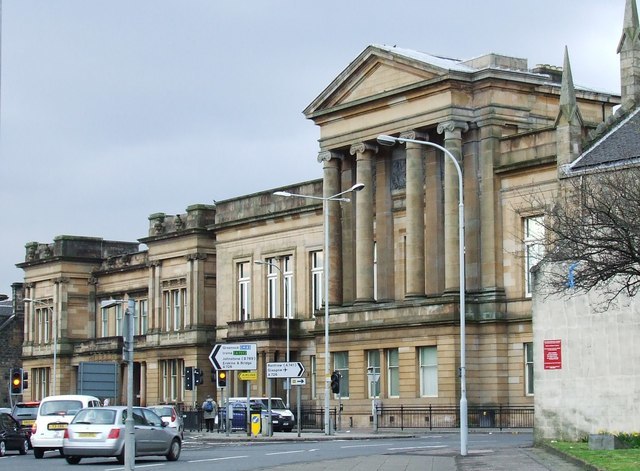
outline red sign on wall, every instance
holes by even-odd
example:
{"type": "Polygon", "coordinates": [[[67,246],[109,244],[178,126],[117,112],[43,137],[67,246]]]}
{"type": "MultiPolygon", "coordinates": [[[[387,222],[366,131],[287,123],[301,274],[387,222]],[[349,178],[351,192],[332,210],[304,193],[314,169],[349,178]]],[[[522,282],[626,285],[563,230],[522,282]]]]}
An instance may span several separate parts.
{"type": "Polygon", "coordinates": [[[544,370],[562,369],[562,357],[561,340],[544,340],[544,370]]]}

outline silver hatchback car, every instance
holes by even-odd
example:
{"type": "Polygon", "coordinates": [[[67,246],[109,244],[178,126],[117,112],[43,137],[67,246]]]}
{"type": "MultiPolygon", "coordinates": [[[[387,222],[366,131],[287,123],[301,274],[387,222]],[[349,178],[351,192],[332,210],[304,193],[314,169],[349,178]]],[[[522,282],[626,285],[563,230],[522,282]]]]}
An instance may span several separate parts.
{"type": "Polygon", "coordinates": [[[168,423],[168,427],[176,428],[180,434],[181,438],[184,438],[184,422],[182,414],[177,410],[175,406],[171,405],[155,405],[146,407],[150,409],[163,419],[162,420],[168,423]]]}
{"type": "MultiPolygon", "coordinates": [[[[78,412],[64,433],[63,446],[63,452],[67,462],[71,464],[77,464],[85,457],[116,457],[120,465],[124,463],[125,449],[125,422],[127,415],[127,406],[113,406],[109,407],[83,409],[78,412]]],[[[176,429],[170,427],[156,414],[147,408],[133,407],[133,416],[135,427],[135,457],[157,455],[165,456],[169,461],[177,461],[180,455],[182,443],[180,435],[176,429]]]]}

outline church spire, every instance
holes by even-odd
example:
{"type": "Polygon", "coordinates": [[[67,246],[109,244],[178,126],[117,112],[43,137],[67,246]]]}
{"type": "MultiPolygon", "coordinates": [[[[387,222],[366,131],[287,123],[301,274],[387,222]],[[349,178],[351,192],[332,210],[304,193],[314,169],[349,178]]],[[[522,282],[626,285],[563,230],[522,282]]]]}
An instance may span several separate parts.
{"type": "Polygon", "coordinates": [[[569,58],[568,49],[565,45],[563,70],[559,103],[559,111],[555,122],[556,128],[557,164],[559,168],[563,165],[570,163],[578,157],[581,151],[581,144],[583,120],[577,104],[576,96],[569,58]]]}
{"type": "Polygon", "coordinates": [[[625,11],[623,23],[623,30],[617,51],[620,55],[621,85],[621,93],[623,106],[629,102],[640,104],[640,24],[637,11],[636,0],[626,0],[625,11]]]}

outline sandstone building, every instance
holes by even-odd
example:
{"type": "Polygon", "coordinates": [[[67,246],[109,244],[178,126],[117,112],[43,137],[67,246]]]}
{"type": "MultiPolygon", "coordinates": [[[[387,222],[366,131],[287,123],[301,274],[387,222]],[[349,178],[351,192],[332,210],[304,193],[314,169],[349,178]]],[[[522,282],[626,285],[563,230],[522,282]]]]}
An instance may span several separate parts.
{"type": "MultiPolygon", "coordinates": [[[[81,362],[116,362],[120,367],[119,402],[125,398],[125,367],[121,362],[123,305],[102,309],[100,302],[107,299],[136,300],[135,391],[140,404],[163,402],[198,404],[208,393],[216,394],[208,357],[214,344],[252,342],[258,349],[258,380],[250,383],[252,396],[267,393],[266,364],[287,359],[286,328],[290,331],[290,360],[304,363],[308,376],[301,395],[304,404],[322,407],[325,387],[323,289],[329,283],[331,369],[342,373],[342,403],[357,425],[368,423],[371,397],[379,397],[383,404],[457,405],[460,393],[458,202],[458,178],[454,165],[434,148],[414,144],[380,147],[375,139],[382,133],[440,144],[458,158],[464,174],[467,394],[470,405],[532,405],[534,391],[530,269],[537,261],[543,207],[532,210],[526,196],[534,192],[554,192],[564,165],[576,158],[593,130],[611,117],[621,97],[574,85],[567,51],[563,67],[541,65],[530,68],[525,59],[489,54],[468,60],[457,60],[384,45],[370,45],[303,111],[320,129],[318,160],[323,178],[217,202],[215,206],[193,204],[181,215],[151,214],[148,234],[134,243],[62,235],[50,243],[27,243],[24,268],[25,297],[38,301],[26,304],[23,359],[32,379],[31,398],[76,391],[81,362]],[[330,280],[325,280],[323,201],[273,195],[276,190],[301,195],[329,197],[358,184],[365,184],[362,190],[348,195],[350,202],[328,202],[330,280]],[[184,367],[202,367],[207,380],[194,392],[184,390],[184,367]],[[56,391],[51,390],[53,336],[57,336],[56,391]],[[378,368],[379,383],[368,382],[367,368],[378,368]]],[[[228,394],[246,395],[245,383],[232,374],[228,394]]],[[[283,383],[273,384],[274,395],[284,397],[283,383]]]]}

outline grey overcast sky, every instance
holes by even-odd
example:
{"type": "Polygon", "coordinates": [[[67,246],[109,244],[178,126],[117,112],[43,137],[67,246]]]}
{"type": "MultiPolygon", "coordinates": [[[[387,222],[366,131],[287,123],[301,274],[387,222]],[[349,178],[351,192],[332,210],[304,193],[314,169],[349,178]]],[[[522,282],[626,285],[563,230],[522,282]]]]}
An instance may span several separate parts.
{"type": "Polygon", "coordinates": [[[393,0],[71,0],[2,0],[0,212],[2,218],[0,252],[0,293],[10,294],[11,284],[24,278],[15,264],[23,261],[27,241],[51,242],[55,236],[65,234],[134,241],[147,235],[148,216],[154,212],[181,213],[191,204],[213,202],[323,176],[317,160],[319,130],[301,112],[370,44],[385,44],[464,60],[490,52],[528,58],[530,68],[537,64],[562,65],[564,45],[568,45],[575,84],[619,93],[619,60],[616,50],[622,29],[625,0],[393,0]]]}

